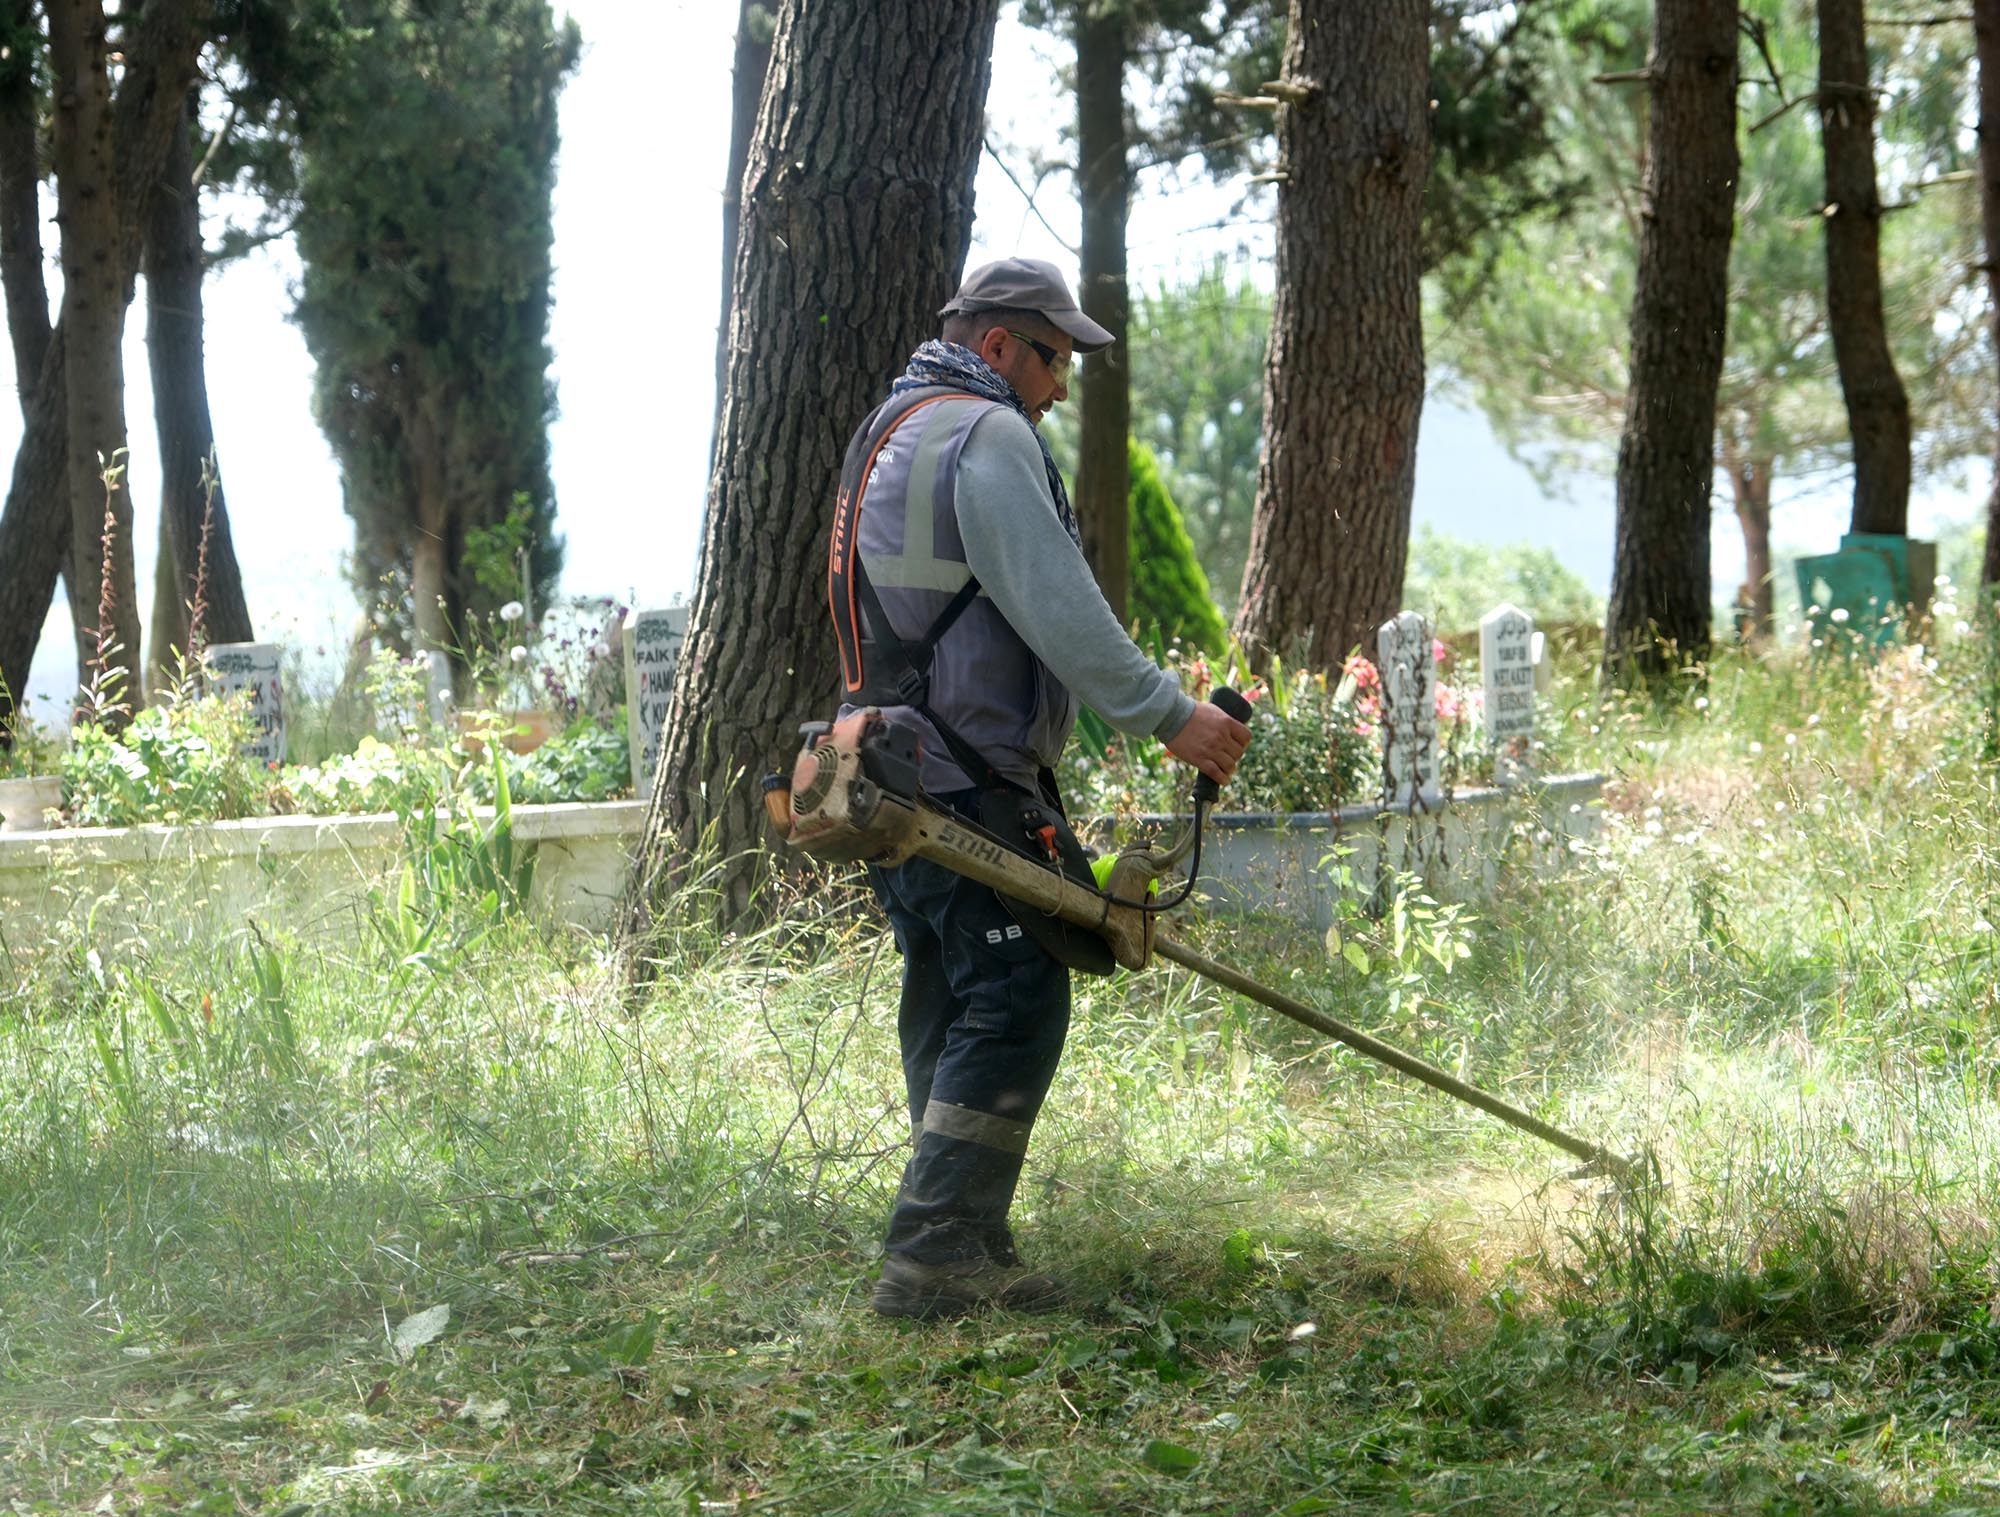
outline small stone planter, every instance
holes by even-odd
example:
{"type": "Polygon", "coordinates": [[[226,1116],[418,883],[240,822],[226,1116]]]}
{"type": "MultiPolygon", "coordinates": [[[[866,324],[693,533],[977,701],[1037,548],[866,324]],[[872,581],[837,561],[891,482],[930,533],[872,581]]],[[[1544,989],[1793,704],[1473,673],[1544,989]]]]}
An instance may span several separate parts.
{"type": "Polygon", "coordinates": [[[42,829],[46,824],[46,814],[61,807],[61,781],[59,776],[32,776],[21,778],[0,780],[0,832],[18,832],[42,829]]]}

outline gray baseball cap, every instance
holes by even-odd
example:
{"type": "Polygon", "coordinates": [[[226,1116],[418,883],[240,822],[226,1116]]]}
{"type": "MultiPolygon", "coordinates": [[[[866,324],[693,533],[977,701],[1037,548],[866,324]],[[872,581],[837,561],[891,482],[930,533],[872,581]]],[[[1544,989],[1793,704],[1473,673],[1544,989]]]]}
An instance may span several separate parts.
{"type": "Polygon", "coordinates": [[[1002,308],[1035,311],[1072,338],[1077,353],[1093,353],[1115,342],[1113,335],[1081,312],[1058,269],[1050,262],[1023,258],[1011,258],[985,264],[968,274],[958,290],[939,312],[940,316],[1002,308]]]}

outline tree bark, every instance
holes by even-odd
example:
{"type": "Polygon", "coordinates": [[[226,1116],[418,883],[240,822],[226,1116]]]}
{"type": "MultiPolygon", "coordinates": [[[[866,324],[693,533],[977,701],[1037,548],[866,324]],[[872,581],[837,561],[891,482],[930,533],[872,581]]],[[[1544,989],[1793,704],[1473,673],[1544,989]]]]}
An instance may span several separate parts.
{"type": "Polygon", "coordinates": [[[723,192],[723,223],[721,301],[716,354],[716,424],[712,433],[710,462],[712,469],[727,381],[734,296],[734,266],[744,173],[757,123],[759,105],[771,55],[771,42],[767,7],[756,0],[741,0],[734,50],[731,135],[723,192]]]}
{"type": "Polygon", "coordinates": [[[40,173],[37,126],[40,98],[34,66],[40,50],[33,0],[9,0],[4,13],[10,40],[0,72],[0,274],[24,431],[7,511],[0,512],[0,749],[11,744],[17,694],[23,690],[69,544],[67,502],[49,466],[48,423],[37,424],[35,400],[53,337],[44,274],[38,196],[40,173]],[[31,458],[30,442],[41,444],[38,455],[31,458]],[[24,479],[21,463],[31,464],[24,479]]]}
{"type": "MultiPolygon", "coordinates": [[[[0,744],[6,741],[14,691],[23,690],[59,576],[69,582],[74,621],[81,625],[87,616],[77,602],[90,600],[89,620],[95,623],[95,583],[80,591],[73,578],[66,471],[66,341],[60,326],[52,334],[25,415],[24,435],[15,459],[4,509],[0,509],[0,744]]],[[[192,80],[207,0],[148,0],[128,56],[115,104],[114,136],[120,220],[119,259],[124,272],[122,299],[129,303],[141,242],[144,210],[181,118],[181,103],[192,80]]]]}
{"type": "Polygon", "coordinates": [[[25,422],[52,334],[43,264],[39,186],[41,174],[37,133],[40,98],[34,66],[41,49],[34,19],[35,0],[6,0],[5,19],[9,39],[4,60],[0,60],[0,276],[20,407],[25,422]]]}
{"type": "Polygon", "coordinates": [[[1741,634],[1746,642],[1761,645],[1769,641],[1774,625],[1774,589],[1772,579],[1770,496],[1774,463],[1770,458],[1735,453],[1724,457],[1745,550],[1745,579],[1737,594],[1737,608],[1742,619],[1741,634]]]}
{"type": "Polygon", "coordinates": [[[55,332],[27,409],[23,436],[14,460],[5,508],[0,514],[0,747],[9,743],[16,710],[68,553],[70,538],[66,476],[63,335],[55,332]]]}
{"type": "Polygon", "coordinates": [[[192,597],[184,591],[168,522],[163,512],[158,522],[153,597],[150,606],[146,687],[156,693],[169,689],[190,651],[192,597]]]}
{"type": "Polygon", "coordinates": [[[1127,615],[1129,594],[1129,466],[1130,386],[1126,228],[1131,190],[1124,94],[1125,71],[1131,42],[1131,16],[1126,6],[1083,4],[1077,6],[1074,29],[1077,63],[1078,137],[1078,185],[1081,213],[1080,300],[1083,311],[1113,335],[1115,343],[1090,357],[1080,372],[1079,431],[1075,501],[1086,555],[1109,605],[1122,622],[1127,615]]]}
{"type": "Polygon", "coordinates": [[[1259,663],[1302,647],[1307,662],[1334,667],[1398,609],[1407,554],[1424,377],[1420,299],[1423,198],[1428,156],[1429,11],[1423,0],[1328,5],[1292,0],[1278,113],[1280,172],[1276,297],[1265,371],[1264,446],[1236,635],[1259,663]]]}
{"type": "Polygon", "coordinates": [[[1607,680],[1647,682],[1707,657],[1710,641],[1710,508],[1715,458],[1716,397],[1725,345],[1729,256],[1739,158],[1736,139],[1737,5],[1734,0],[1657,0],[1648,72],[1651,95],[1647,169],[1632,315],[1631,379],[1617,465],[1617,515],[1612,586],[1606,625],[1604,668],[1607,680]]]}
{"type": "Polygon", "coordinates": [[[100,0],[49,0],[47,7],[55,107],[54,151],[64,290],[61,319],[65,332],[66,485],[70,504],[71,546],[79,662],[88,679],[122,669],[119,696],[128,707],[142,696],[140,630],[133,558],[131,503],[123,478],[126,442],[123,400],[122,338],[124,306],[105,18],[100,0]]]}
{"type": "Polygon", "coordinates": [[[675,887],[680,865],[700,846],[719,848],[722,864],[716,914],[731,919],[748,907],[763,829],[759,776],[792,760],[798,722],[833,710],[836,657],[824,585],[831,502],[847,438],[918,344],[937,330],[936,312],[957,284],[971,233],[974,180],[999,0],[881,0],[868,27],[855,27],[842,7],[788,0],[781,9],[745,182],[733,280],[736,331],[705,521],[700,572],[629,907],[628,926],[642,936],[675,887]]]}
{"type": "MultiPolygon", "coordinates": [[[[1989,311],[1996,365],[2000,368],[2000,0],[1972,0],[1978,71],[1978,132],[1982,227],[1984,238],[1984,265],[1989,295],[1989,311]]],[[[1993,476],[1987,511],[1987,528],[1981,575],[1982,586],[2000,585],[2000,427],[1996,427],[1993,476]]],[[[2000,383],[1989,392],[2000,396],[2000,383]]]]}
{"type": "Polygon", "coordinates": [[[1909,403],[1888,342],[1881,289],[1879,239],[1882,211],[1875,170],[1874,105],[1868,62],[1862,0],[1818,0],[1820,53],[1819,102],[1825,169],[1825,227],[1829,323],[1852,437],[1855,471],[1852,531],[1906,536],[1911,472],[1911,425],[1909,403]]]}
{"type": "Polygon", "coordinates": [[[152,666],[169,667],[173,649],[190,653],[188,608],[196,602],[198,577],[202,596],[200,634],[204,644],[251,641],[254,635],[219,473],[215,466],[212,504],[209,483],[215,441],[205,378],[203,293],[204,261],[198,186],[194,183],[191,134],[196,128],[195,97],[190,93],[162,175],[148,205],[143,258],[147,292],[147,339],[157,441],[161,463],[161,558],[169,567],[155,582],[167,605],[154,607],[152,666]]]}
{"type": "Polygon", "coordinates": [[[444,651],[462,660],[457,629],[463,626],[463,599],[454,588],[452,566],[460,560],[453,548],[452,527],[455,510],[450,496],[446,457],[452,441],[444,417],[448,409],[443,397],[436,394],[425,364],[410,365],[410,398],[404,419],[412,440],[409,450],[415,507],[409,546],[413,629],[417,651],[444,651]]]}

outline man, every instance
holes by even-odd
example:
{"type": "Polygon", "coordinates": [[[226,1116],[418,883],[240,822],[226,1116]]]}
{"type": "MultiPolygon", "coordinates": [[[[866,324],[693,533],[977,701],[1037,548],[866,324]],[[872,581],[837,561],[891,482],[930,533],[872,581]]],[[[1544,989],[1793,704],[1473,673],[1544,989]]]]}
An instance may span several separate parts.
{"type": "MultiPolygon", "coordinates": [[[[974,270],[943,310],[942,340],[926,342],[848,450],[832,547],[830,594],[850,707],[873,704],[920,734],[922,787],[935,801],[977,819],[983,791],[1012,786],[1057,807],[1051,770],[1067,739],[1080,698],[1125,733],[1159,738],[1177,758],[1226,783],[1249,741],[1248,729],[1213,705],[1199,705],[1127,638],[1099,591],[1081,551],[1076,519],[1037,423],[1067,395],[1075,354],[1098,351],[1114,339],[1078,309],[1057,269],[1039,260],[1008,259],[974,270]]],[[[1031,1130],[1056,1070],[1070,1018],[1069,971],[1020,926],[994,892],[925,859],[870,871],[905,961],[899,1029],[915,1145],[900,1187],[871,1304],[885,1316],[953,1316],[983,1305],[1042,1310],[1062,1299],[1058,1282],[1021,1268],[1007,1220],[1031,1130]]]]}

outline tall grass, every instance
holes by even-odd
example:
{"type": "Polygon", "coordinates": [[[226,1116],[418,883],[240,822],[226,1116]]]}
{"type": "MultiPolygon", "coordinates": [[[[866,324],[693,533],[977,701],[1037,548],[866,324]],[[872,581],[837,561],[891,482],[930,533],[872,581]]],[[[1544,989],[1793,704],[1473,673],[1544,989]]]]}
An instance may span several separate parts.
{"type": "Polygon", "coordinates": [[[545,930],[470,893],[418,952],[386,887],[370,933],[291,935],[270,921],[222,938],[65,936],[13,954],[0,1008],[0,1403],[28,1436],[0,1465],[30,1511],[209,1502],[221,1510],[1329,1511],[1347,1505],[1540,1511],[1553,1479],[1598,1501],[1802,1510],[1979,1498],[1995,1478],[1996,1104],[1994,948],[2000,803],[1967,700],[1970,656],[1861,665],[1722,659],[1679,710],[1598,699],[1579,669],[1556,692],[1569,743],[1614,771],[1604,829],[1559,872],[1511,866],[1495,895],[1445,927],[1469,954],[1395,954],[1386,923],[1358,922],[1369,971],[1284,922],[1201,919],[1185,927],[1203,946],[1647,1163],[1645,1184],[1570,1178],[1562,1157],[1176,971],[1079,983],[1074,1032],[1017,1207],[1024,1247],[1076,1281],[1075,1311],[917,1330],[875,1322],[862,1303],[908,1134],[893,1034],[897,962],[879,921],[849,886],[795,900],[765,932],[718,938],[699,911],[662,929],[650,999],[633,1006],[601,943],[545,930]],[[451,1325],[429,1345],[398,1347],[397,1325],[443,1304],[451,1325]]]}

